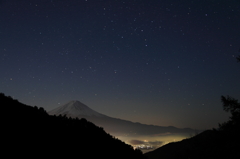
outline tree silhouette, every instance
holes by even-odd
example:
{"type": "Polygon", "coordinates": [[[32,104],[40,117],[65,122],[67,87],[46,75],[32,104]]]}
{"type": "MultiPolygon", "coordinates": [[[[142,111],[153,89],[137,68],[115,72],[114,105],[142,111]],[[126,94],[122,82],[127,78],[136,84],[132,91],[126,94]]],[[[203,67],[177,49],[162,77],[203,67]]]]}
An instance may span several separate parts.
{"type": "MultiPolygon", "coordinates": [[[[240,129],[240,104],[237,99],[233,98],[229,96],[225,97],[226,96],[221,96],[221,100],[223,104],[223,108],[226,112],[230,112],[231,113],[230,120],[222,124],[219,124],[220,131],[221,130],[231,130],[233,129],[235,131],[240,129]]],[[[240,54],[239,56],[235,58],[240,62],[240,54]]],[[[239,51],[240,53],[240,48],[239,51]]]]}
{"type": "Polygon", "coordinates": [[[230,120],[222,124],[220,124],[220,129],[223,130],[228,130],[232,129],[234,130],[239,129],[240,123],[240,102],[239,104],[238,100],[228,96],[227,97],[221,96],[221,100],[223,104],[223,108],[226,112],[230,112],[231,113],[230,120]]]}
{"type": "Polygon", "coordinates": [[[224,110],[228,112],[230,111],[232,115],[236,113],[239,113],[240,111],[240,106],[238,102],[239,101],[231,97],[227,96],[227,98],[223,96],[222,95],[221,99],[223,103],[224,110]]]}

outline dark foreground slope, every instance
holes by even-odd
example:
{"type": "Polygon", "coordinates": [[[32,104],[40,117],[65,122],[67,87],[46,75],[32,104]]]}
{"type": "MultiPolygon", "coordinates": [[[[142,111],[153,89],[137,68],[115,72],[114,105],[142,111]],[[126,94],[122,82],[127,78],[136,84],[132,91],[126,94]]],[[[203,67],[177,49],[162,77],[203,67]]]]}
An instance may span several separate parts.
{"type": "Polygon", "coordinates": [[[217,159],[224,158],[239,159],[240,157],[240,140],[239,131],[236,130],[232,131],[223,131],[217,130],[213,129],[215,130],[207,130],[191,138],[182,140],[182,141],[167,144],[151,152],[145,154],[145,156],[149,158],[150,159],[177,159],[175,158],[182,159],[188,158],[195,159],[217,159]]]}
{"type": "Polygon", "coordinates": [[[10,97],[6,97],[3,93],[0,94],[1,118],[1,138],[2,152],[9,158],[13,157],[13,156],[29,158],[44,157],[51,158],[49,157],[59,158],[57,157],[66,158],[120,158],[133,158],[140,159],[144,157],[140,150],[135,150],[130,146],[106,133],[102,128],[98,127],[84,119],[75,119],[59,116],[49,116],[43,108],[31,107],[14,100],[10,97]]]}

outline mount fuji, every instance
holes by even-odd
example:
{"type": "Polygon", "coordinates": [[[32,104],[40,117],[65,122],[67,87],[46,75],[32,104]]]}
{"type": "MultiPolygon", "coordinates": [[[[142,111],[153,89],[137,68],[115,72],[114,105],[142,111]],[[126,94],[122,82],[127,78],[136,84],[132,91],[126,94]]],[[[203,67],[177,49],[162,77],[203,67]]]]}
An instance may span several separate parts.
{"type": "Polygon", "coordinates": [[[174,126],[163,127],[165,126],[148,125],[139,123],[135,123],[130,121],[114,118],[97,112],[93,110],[84,104],[76,100],[67,103],[48,112],[49,115],[66,115],[67,117],[76,118],[80,118],[78,119],[84,118],[91,122],[100,127],[103,127],[105,131],[111,134],[118,135],[122,135],[122,134],[130,136],[133,136],[137,134],[140,135],[146,135],[165,134],[174,134],[178,133],[191,134],[196,133],[196,130],[195,130],[188,128],[182,128],[184,129],[173,127],[174,126]]]}
{"type": "Polygon", "coordinates": [[[64,105],[52,110],[48,112],[51,115],[61,115],[59,114],[65,115],[69,117],[77,117],[82,118],[83,116],[92,117],[106,117],[106,116],[95,111],[90,108],[84,104],[76,100],[72,101],[70,101],[70,102],[64,105]]]}

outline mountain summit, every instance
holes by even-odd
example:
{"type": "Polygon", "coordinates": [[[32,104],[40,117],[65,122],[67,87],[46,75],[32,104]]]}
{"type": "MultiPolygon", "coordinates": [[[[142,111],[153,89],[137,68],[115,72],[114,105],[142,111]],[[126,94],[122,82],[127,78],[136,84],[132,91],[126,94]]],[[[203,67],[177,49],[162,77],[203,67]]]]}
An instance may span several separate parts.
{"type": "Polygon", "coordinates": [[[106,117],[106,116],[93,110],[84,104],[79,101],[75,100],[73,100],[63,105],[48,112],[51,115],[58,115],[60,114],[65,115],[69,117],[80,117],[78,118],[87,117],[106,117]]]}

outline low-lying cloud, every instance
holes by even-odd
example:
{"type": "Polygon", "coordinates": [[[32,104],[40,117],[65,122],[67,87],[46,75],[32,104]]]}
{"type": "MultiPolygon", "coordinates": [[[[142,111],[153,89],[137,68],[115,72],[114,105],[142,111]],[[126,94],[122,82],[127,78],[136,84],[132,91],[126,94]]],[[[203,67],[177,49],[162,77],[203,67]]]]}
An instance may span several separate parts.
{"type": "Polygon", "coordinates": [[[130,139],[129,144],[134,145],[146,145],[156,147],[162,146],[164,143],[165,142],[159,141],[149,141],[135,140],[131,140],[130,139]]]}
{"type": "Polygon", "coordinates": [[[164,142],[160,141],[152,141],[148,142],[150,145],[155,146],[159,146],[163,145],[164,142]]]}
{"type": "Polygon", "coordinates": [[[138,145],[145,144],[145,142],[140,140],[131,140],[128,142],[132,145],[138,145]]]}

